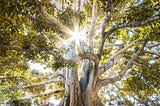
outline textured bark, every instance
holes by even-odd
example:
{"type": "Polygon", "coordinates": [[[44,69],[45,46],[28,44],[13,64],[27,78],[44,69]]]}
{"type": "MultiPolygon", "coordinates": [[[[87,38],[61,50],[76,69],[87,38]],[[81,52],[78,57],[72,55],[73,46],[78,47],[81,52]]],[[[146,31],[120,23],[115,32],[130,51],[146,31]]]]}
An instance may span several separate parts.
{"type": "MultiPolygon", "coordinates": [[[[58,105],[61,106],[104,106],[104,105],[101,101],[96,92],[94,94],[94,91],[90,91],[84,90],[86,91],[80,90],[81,94],[79,95],[78,93],[74,95],[72,93],[68,94],[65,98],[64,96],[60,104],[58,105]]],[[[74,91],[72,87],[72,91],[77,92],[75,88],[74,91]]]]}
{"type": "MultiPolygon", "coordinates": [[[[89,75],[92,73],[90,73],[92,68],[90,68],[89,60],[84,60],[80,66],[79,67],[75,67],[68,70],[67,68],[67,72],[68,74],[66,76],[66,90],[64,96],[59,105],[60,106],[103,106],[103,104],[100,100],[98,96],[96,91],[94,91],[93,86],[90,86],[89,83],[89,78],[90,80],[89,75]],[[82,74],[80,80],[78,78],[78,71],[79,71],[82,70],[82,74]],[[87,89],[88,87],[89,85],[91,89],[87,89]]],[[[93,79],[92,81],[94,81],[93,79]]]]}
{"type": "Polygon", "coordinates": [[[82,100],[83,106],[104,106],[104,105],[99,98],[97,94],[97,92],[93,91],[86,91],[88,90],[82,92],[82,100]]]}

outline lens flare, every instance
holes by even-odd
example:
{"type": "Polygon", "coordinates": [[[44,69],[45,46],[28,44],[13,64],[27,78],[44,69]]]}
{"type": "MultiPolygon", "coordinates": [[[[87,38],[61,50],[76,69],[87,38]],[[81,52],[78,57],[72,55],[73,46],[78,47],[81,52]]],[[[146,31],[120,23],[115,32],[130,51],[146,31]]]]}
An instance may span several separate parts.
{"type": "Polygon", "coordinates": [[[71,38],[76,41],[79,40],[83,40],[85,35],[85,31],[81,30],[83,31],[79,31],[77,28],[75,31],[71,32],[71,38]]]}

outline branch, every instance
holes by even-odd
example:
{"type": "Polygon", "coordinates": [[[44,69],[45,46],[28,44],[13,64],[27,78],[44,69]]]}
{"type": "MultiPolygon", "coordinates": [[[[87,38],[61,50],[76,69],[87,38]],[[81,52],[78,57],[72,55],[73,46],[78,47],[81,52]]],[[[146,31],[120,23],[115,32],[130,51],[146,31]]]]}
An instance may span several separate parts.
{"type": "Polygon", "coordinates": [[[24,49],[20,47],[11,46],[0,44],[0,48],[11,50],[19,51],[30,52],[39,51],[39,50],[43,51],[47,51],[49,50],[45,48],[41,49],[43,48],[33,47],[28,49],[24,49]]]}
{"type": "Polygon", "coordinates": [[[101,43],[98,54],[100,60],[103,48],[106,38],[110,35],[116,30],[120,28],[129,27],[137,27],[145,25],[158,20],[160,19],[160,15],[156,15],[158,16],[151,17],[146,20],[141,21],[137,22],[132,22],[119,24],[112,27],[112,28],[105,32],[105,35],[103,39],[101,39],[101,43]]]}
{"type": "MultiPolygon", "coordinates": [[[[49,54],[55,56],[53,57],[57,57],[57,52],[56,54],[54,51],[44,48],[33,47],[28,49],[24,49],[19,47],[10,46],[6,45],[1,45],[0,43],[0,48],[11,50],[14,50],[19,52],[23,51],[21,52],[31,52],[40,51],[44,51],[49,54]]],[[[75,63],[80,60],[80,59],[81,58],[77,57],[73,59],[64,59],[63,57],[59,58],[58,56],[59,59],[56,61],[58,62],[66,64],[70,64],[75,63]]]]}
{"type": "Polygon", "coordinates": [[[105,16],[104,20],[103,20],[101,33],[102,38],[100,39],[103,39],[105,35],[105,28],[108,24],[109,26],[110,16],[105,16]]]}
{"type": "Polygon", "coordinates": [[[104,72],[111,68],[114,64],[114,58],[110,58],[107,62],[101,65],[99,69],[98,76],[102,75],[104,72]]]}
{"type": "Polygon", "coordinates": [[[146,47],[151,48],[157,46],[159,46],[160,44],[160,43],[155,44],[147,45],[146,46],[146,47]]]}
{"type": "MultiPolygon", "coordinates": [[[[148,68],[148,66],[135,62],[132,63],[135,64],[137,66],[148,68]]],[[[151,67],[150,65],[149,67],[151,67]]]]}
{"type": "Polygon", "coordinates": [[[27,14],[26,16],[32,20],[36,25],[45,25],[47,27],[51,28],[55,27],[55,24],[53,23],[51,23],[46,20],[44,20],[32,17],[31,15],[27,14]]]}
{"type": "Polygon", "coordinates": [[[130,44],[119,51],[115,54],[110,57],[113,58],[125,51],[129,48],[135,45],[136,45],[136,44],[138,40],[136,40],[130,43],[130,44]]]}
{"type": "Polygon", "coordinates": [[[64,25],[56,18],[50,15],[45,9],[42,5],[39,0],[34,0],[35,7],[37,7],[38,11],[42,14],[45,19],[51,23],[57,26],[56,29],[57,29],[62,32],[66,34],[66,35],[70,35],[71,30],[64,25]]]}
{"type": "Polygon", "coordinates": [[[63,88],[58,89],[56,90],[43,92],[39,94],[31,94],[28,96],[26,96],[19,98],[16,100],[14,101],[26,100],[34,98],[40,96],[47,95],[55,93],[64,92],[66,90],[63,88]]]}
{"type": "Polygon", "coordinates": [[[56,73],[58,74],[55,74],[49,78],[51,78],[51,80],[47,80],[42,82],[35,83],[31,82],[28,78],[26,78],[23,76],[0,76],[0,79],[11,79],[16,78],[19,79],[17,78],[23,79],[29,84],[31,85],[27,86],[26,86],[22,88],[27,88],[31,87],[38,86],[51,83],[56,82],[64,82],[65,81],[64,78],[61,77],[57,78],[60,74],[56,73]]]}
{"type": "Polygon", "coordinates": [[[125,67],[121,72],[120,74],[112,78],[102,79],[100,79],[98,83],[96,84],[98,84],[96,89],[98,90],[103,86],[113,83],[114,83],[120,80],[125,74],[129,68],[130,68],[134,61],[139,55],[141,51],[142,51],[146,44],[147,40],[145,38],[144,41],[143,40],[142,45],[139,49],[132,57],[125,67]]]}
{"type": "Polygon", "coordinates": [[[158,56],[154,57],[149,57],[143,58],[146,60],[155,60],[160,59],[160,57],[158,56]]]}
{"type": "Polygon", "coordinates": [[[51,79],[56,78],[60,76],[60,77],[64,78],[64,75],[63,70],[62,72],[59,68],[56,72],[51,75],[45,75],[47,76],[39,75],[35,75],[31,73],[28,73],[30,76],[35,77],[42,79],[51,79]]]}
{"type": "Polygon", "coordinates": [[[93,0],[92,13],[92,18],[89,32],[89,46],[92,51],[93,45],[93,39],[94,33],[95,29],[94,31],[95,27],[95,26],[97,15],[97,0],[93,0]]]}
{"type": "Polygon", "coordinates": [[[100,60],[103,48],[105,41],[105,28],[108,24],[109,26],[109,22],[111,18],[110,16],[105,16],[105,17],[102,24],[101,37],[100,46],[98,52],[98,56],[100,60]]]}
{"type": "Polygon", "coordinates": [[[100,66],[99,73],[98,74],[99,76],[109,69],[115,64],[114,60],[116,56],[117,56],[128,49],[129,48],[133,46],[137,43],[138,40],[136,40],[134,41],[127,46],[120,50],[121,51],[115,52],[117,53],[113,55],[107,60],[109,61],[105,63],[100,66]]]}
{"type": "Polygon", "coordinates": [[[86,0],[90,7],[92,7],[92,5],[90,1],[91,0],[86,0]]]}
{"type": "Polygon", "coordinates": [[[54,78],[50,80],[42,81],[44,82],[33,83],[30,85],[22,87],[24,88],[24,89],[37,86],[43,85],[51,83],[60,82],[64,82],[65,81],[64,78],[60,77],[58,78],[54,78]]]}
{"type": "Polygon", "coordinates": [[[123,77],[127,70],[130,68],[134,61],[139,55],[145,46],[147,42],[147,39],[143,39],[145,40],[142,42],[142,45],[139,49],[133,56],[130,60],[122,71],[120,75],[120,77],[123,77]]]}
{"type": "Polygon", "coordinates": [[[52,0],[53,3],[58,10],[61,10],[62,8],[62,7],[56,0],[52,0]]]}
{"type": "Polygon", "coordinates": [[[110,17],[106,16],[105,17],[102,24],[101,37],[100,46],[98,52],[98,56],[100,60],[103,48],[105,41],[104,36],[105,38],[105,28],[107,24],[108,26],[110,19],[110,17]]]}
{"type": "Polygon", "coordinates": [[[63,62],[68,63],[74,63],[78,62],[82,59],[87,59],[95,61],[93,62],[98,62],[99,60],[96,54],[88,52],[83,53],[85,54],[81,54],[76,57],[72,59],[68,59],[63,61],[63,62]]]}
{"type": "Polygon", "coordinates": [[[82,0],[74,0],[73,5],[75,13],[76,12],[80,12],[81,11],[84,4],[84,1],[82,0]]]}
{"type": "Polygon", "coordinates": [[[108,4],[110,13],[112,13],[114,8],[113,7],[113,0],[108,0],[108,4]]]}
{"type": "Polygon", "coordinates": [[[145,50],[143,50],[143,53],[148,53],[154,55],[158,55],[156,56],[160,57],[160,54],[158,53],[145,50]]]}
{"type": "Polygon", "coordinates": [[[132,97],[133,99],[136,99],[138,102],[142,103],[142,101],[140,101],[139,99],[128,93],[125,92],[123,92],[123,89],[118,86],[118,85],[115,84],[112,84],[115,85],[115,87],[117,87],[117,88],[121,93],[126,95],[126,94],[132,97]],[[122,92],[121,91],[122,91],[122,92]]]}
{"type": "Polygon", "coordinates": [[[120,24],[114,26],[106,32],[105,31],[106,35],[105,33],[105,39],[117,29],[127,27],[137,27],[145,25],[158,20],[160,19],[160,15],[156,15],[158,16],[151,17],[146,20],[144,20],[137,22],[131,22],[127,23],[129,22],[120,24]]]}
{"type": "Polygon", "coordinates": [[[98,55],[93,54],[95,53],[86,52],[82,55],[79,56],[83,59],[87,59],[95,61],[93,62],[98,62],[99,60],[97,56],[98,55]]]}
{"type": "Polygon", "coordinates": [[[127,23],[129,22],[125,23],[119,24],[112,27],[112,28],[105,32],[105,34],[104,39],[101,39],[101,43],[98,54],[100,60],[102,52],[104,44],[105,41],[107,37],[113,33],[116,29],[127,27],[137,27],[145,25],[158,20],[160,19],[160,13],[159,15],[152,17],[148,18],[147,20],[143,20],[138,22],[131,22],[127,23]]]}
{"type": "Polygon", "coordinates": [[[18,78],[23,79],[28,83],[31,84],[33,84],[31,81],[23,76],[0,76],[0,79],[20,79],[18,78]]]}
{"type": "Polygon", "coordinates": [[[103,45],[105,46],[122,46],[126,43],[116,44],[108,44],[110,43],[103,45]]]}
{"type": "MultiPolygon", "coordinates": [[[[66,64],[70,64],[78,62],[80,59],[89,59],[94,61],[98,61],[98,58],[95,54],[91,53],[87,52],[89,53],[85,53],[83,54],[78,57],[76,57],[72,59],[66,59],[62,57],[57,60],[57,62],[63,63],[66,64]]],[[[49,54],[54,55],[52,56],[57,57],[57,53],[54,53],[54,51],[44,48],[42,49],[43,48],[34,47],[29,49],[25,49],[18,47],[4,45],[0,45],[0,48],[12,50],[19,51],[28,52],[43,51],[47,52],[49,54]]]]}

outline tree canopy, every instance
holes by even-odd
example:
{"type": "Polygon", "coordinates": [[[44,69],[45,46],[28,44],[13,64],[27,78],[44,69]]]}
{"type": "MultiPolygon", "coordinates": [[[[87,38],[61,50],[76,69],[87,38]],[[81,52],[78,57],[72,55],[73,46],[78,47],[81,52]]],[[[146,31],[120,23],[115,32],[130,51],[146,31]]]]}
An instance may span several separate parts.
{"type": "MultiPolygon", "coordinates": [[[[99,95],[102,102],[115,103],[110,99],[106,98],[104,94],[107,90],[113,88],[116,95],[113,100],[118,101],[128,99],[126,96],[132,97],[142,104],[148,104],[152,100],[156,105],[160,101],[155,99],[160,92],[160,35],[160,0],[0,0],[0,95],[2,95],[0,99],[13,101],[20,100],[29,100],[31,97],[36,99],[39,97],[42,99],[47,99],[53,95],[60,99],[65,93],[67,78],[65,74],[68,72],[65,70],[76,66],[78,75],[75,80],[84,77],[88,80],[88,88],[91,81],[94,80],[91,84],[95,92],[99,92],[99,95]],[[30,63],[35,64],[39,63],[53,71],[47,72],[43,72],[40,70],[32,70],[30,67],[30,63]],[[70,52],[70,48],[75,49],[74,54],[72,58],[67,58],[67,53],[70,52]],[[87,72],[87,68],[82,62],[86,61],[89,60],[90,65],[87,72]],[[83,76],[83,71],[88,73],[83,76]]],[[[80,89],[84,90],[82,85],[80,89]]],[[[110,95],[111,94],[106,93],[106,95],[110,95]]]]}

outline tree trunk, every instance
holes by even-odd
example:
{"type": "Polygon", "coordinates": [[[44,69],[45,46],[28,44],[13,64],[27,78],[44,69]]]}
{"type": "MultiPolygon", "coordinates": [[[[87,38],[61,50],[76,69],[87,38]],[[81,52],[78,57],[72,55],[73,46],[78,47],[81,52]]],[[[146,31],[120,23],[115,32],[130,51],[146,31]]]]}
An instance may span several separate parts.
{"type": "MultiPolygon", "coordinates": [[[[78,75],[79,68],[83,67],[81,66],[82,67],[72,68],[68,69],[67,72],[68,74],[66,76],[66,90],[64,96],[61,101],[59,105],[60,106],[104,106],[102,102],[100,100],[98,96],[96,91],[93,90],[95,89],[90,88],[92,89],[87,89],[89,82],[88,84],[89,80],[87,72],[88,74],[88,71],[87,70],[83,70],[83,73],[82,73],[80,81],[79,82],[78,75]]],[[[84,65],[84,69],[87,69],[85,66],[84,65]]],[[[85,64],[86,66],[86,61],[85,64]]],[[[89,69],[91,68],[87,68],[89,69]]]]}
{"type": "MultiPolygon", "coordinates": [[[[66,74],[65,93],[59,105],[60,106],[103,106],[103,104],[100,100],[98,96],[96,91],[95,90],[95,85],[96,79],[94,77],[96,73],[92,70],[96,70],[94,68],[93,62],[90,61],[92,60],[83,60],[79,62],[80,64],[77,63],[76,65],[70,68],[66,68],[66,74]],[[80,77],[81,75],[80,81],[79,79],[78,72],[82,72],[81,73],[80,77]]],[[[65,58],[68,59],[72,59],[76,56],[77,56],[75,52],[78,52],[79,55],[80,51],[76,51],[76,46],[79,46],[79,49],[81,45],[79,45],[75,44],[75,48],[73,48],[70,44],[70,48],[67,52],[65,58]]]]}
{"type": "MultiPolygon", "coordinates": [[[[76,94],[74,96],[70,96],[73,95],[71,93],[64,97],[63,98],[59,106],[104,106],[103,103],[102,103],[97,95],[93,95],[92,93],[94,92],[82,91],[80,95],[76,94]]],[[[78,91],[73,91],[76,92],[78,91]]]]}
{"type": "Polygon", "coordinates": [[[91,91],[86,91],[88,90],[82,91],[84,90],[77,88],[79,87],[73,86],[69,86],[71,87],[65,90],[68,91],[69,89],[69,92],[65,92],[65,94],[62,100],[59,105],[60,106],[104,106],[104,105],[100,100],[97,94],[97,92],[91,91]]]}

